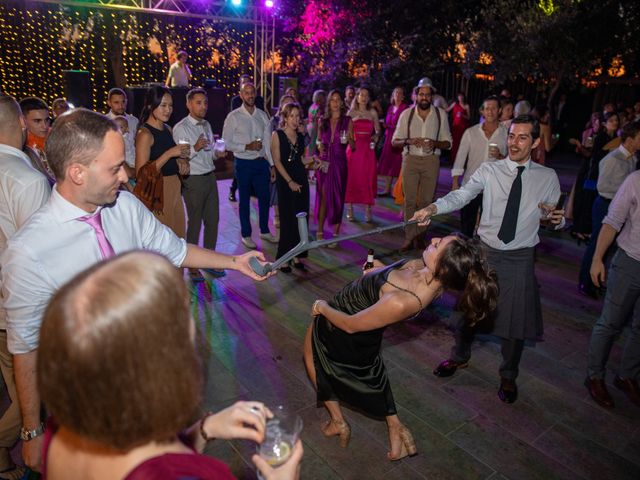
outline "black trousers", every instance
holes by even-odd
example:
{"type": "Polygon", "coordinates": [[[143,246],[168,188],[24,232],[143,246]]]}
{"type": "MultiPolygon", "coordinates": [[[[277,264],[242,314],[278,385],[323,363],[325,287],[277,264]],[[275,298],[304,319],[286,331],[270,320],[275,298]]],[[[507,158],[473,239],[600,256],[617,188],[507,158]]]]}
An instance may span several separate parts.
{"type": "MultiPolygon", "coordinates": [[[[519,366],[524,346],[524,339],[517,339],[501,338],[501,346],[502,362],[499,368],[500,377],[510,380],[515,380],[519,373],[519,366]]],[[[462,363],[469,361],[471,357],[471,348],[475,335],[475,328],[469,326],[465,318],[462,314],[456,329],[455,344],[452,348],[451,353],[451,359],[457,362],[462,363]]]]}
{"type": "Polygon", "coordinates": [[[474,236],[478,212],[480,212],[482,207],[483,195],[479,194],[465,206],[460,210],[461,224],[461,232],[465,235],[470,238],[474,236]]]}

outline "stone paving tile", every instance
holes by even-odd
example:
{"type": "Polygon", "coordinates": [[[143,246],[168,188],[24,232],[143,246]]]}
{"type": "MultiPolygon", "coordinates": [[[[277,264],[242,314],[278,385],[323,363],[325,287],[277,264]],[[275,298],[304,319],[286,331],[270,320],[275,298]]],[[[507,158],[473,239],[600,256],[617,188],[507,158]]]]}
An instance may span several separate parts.
{"type": "Polygon", "coordinates": [[[477,411],[457,401],[447,393],[430,385],[430,379],[426,381],[423,375],[415,375],[409,372],[401,374],[397,371],[393,371],[390,376],[396,403],[411,412],[441,434],[446,435],[477,415],[477,411]]]}
{"type": "Polygon", "coordinates": [[[594,443],[582,433],[562,425],[557,425],[551,429],[534,442],[535,446],[547,455],[585,478],[607,478],[619,480],[637,480],[640,476],[640,465],[624,458],[599,444],[594,443]]]}
{"type": "MultiPolygon", "coordinates": [[[[490,418],[500,426],[519,439],[526,442],[530,443],[554,424],[556,420],[546,411],[532,405],[520,397],[514,404],[508,405],[503,403],[497,396],[496,389],[482,380],[465,372],[457,376],[454,380],[442,388],[459,402],[479,412],[482,416],[490,418]]],[[[527,388],[532,388],[530,383],[527,388]]]]}
{"type": "Polygon", "coordinates": [[[528,444],[518,439],[488,418],[482,416],[478,416],[456,431],[451,433],[448,438],[462,448],[483,462],[510,478],[521,480],[527,480],[576,479],[581,478],[562,464],[528,444]]]}
{"type": "Polygon", "coordinates": [[[296,411],[315,403],[315,391],[308,382],[304,382],[294,376],[284,365],[274,362],[269,355],[261,355],[254,358],[248,358],[238,364],[236,373],[240,382],[249,392],[252,399],[261,401],[268,405],[286,405],[296,411]]]}
{"type": "Polygon", "coordinates": [[[368,431],[360,426],[357,420],[358,414],[345,410],[345,416],[352,427],[352,436],[348,447],[344,449],[339,446],[337,437],[328,438],[323,435],[320,429],[321,424],[326,420],[326,412],[322,409],[311,406],[299,411],[305,425],[302,435],[303,441],[311,447],[315,453],[325,460],[342,479],[381,479],[394,478],[388,475],[395,466],[385,458],[386,452],[386,447],[378,443],[376,439],[371,437],[368,431]]]}

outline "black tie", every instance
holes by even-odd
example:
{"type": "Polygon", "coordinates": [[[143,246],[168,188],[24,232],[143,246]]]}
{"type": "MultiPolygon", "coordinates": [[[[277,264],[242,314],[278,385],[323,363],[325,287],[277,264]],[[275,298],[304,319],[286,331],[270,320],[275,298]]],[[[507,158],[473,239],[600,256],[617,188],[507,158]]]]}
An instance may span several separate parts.
{"type": "Polygon", "coordinates": [[[497,237],[506,244],[510,243],[515,237],[518,216],[522,190],[522,183],[521,176],[525,168],[524,166],[517,167],[518,173],[512,184],[507,203],[502,223],[499,231],[497,237]]]}

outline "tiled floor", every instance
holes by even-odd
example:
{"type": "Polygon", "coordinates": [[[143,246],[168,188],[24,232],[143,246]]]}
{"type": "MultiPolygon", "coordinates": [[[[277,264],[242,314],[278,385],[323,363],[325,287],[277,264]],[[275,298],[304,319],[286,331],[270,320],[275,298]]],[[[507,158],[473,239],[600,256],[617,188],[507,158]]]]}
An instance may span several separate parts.
{"type": "MultiPolygon", "coordinates": [[[[386,459],[387,437],[384,423],[347,409],[354,435],[348,449],[341,449],[335,439],[324,439],[318,428],[327,413],[318,407],[302,362],[302,339],[310,321],[309,308],[316,298],[329,298],[339,287],[356,277],[369,247],[384,261],[398,258],[396,251],[402,240],[399,230],[341,243],[339,248],[311,250],[306,273],[281,274],[257,284],[236,274],[194,287],[194,315],[211,346],[205,407],[224,407],[239,398],[264,400],[267,404],[285,404],[297,409],[306,424],[302,435],[305,451],[302,469],[303,479],[556,479],[640,479],[640,408],[633,406],[615,387],[610,388],[617,407],[607,412],[592,402],[583,386],[588,338],[601,305],[576,294],[577,265],[585,246],[577,246],[566,232],[541,234],[542,242],[538,250],[537,272],[542,294],[546,332],[543,341],[527,346],[521,365],[519,401],[510,406],[497,399],[499,347],[491,337],[483,337],[475,345],[470,367],[448,379],[435,378],[430,371],[447,355],[454,340],[450,328],[454,318],[451,298],[446,296],[428,309],[422,317],[387,328],[383,350],[400,416],[414,433],[420,454],[393,464],[386,459]]],[[[256,446],[244,441],[215,441],[207,451],[228,463],[239,478],[255,478],[249,459],[256,446]]],[[[229,181],[219,182],[222,205],[220,252],[241,252],[236,204],[227,203],[229,181]]],[[[378,225],[399,221],[399,208],[388,198],[378,199],[373,216],[378,225]]],[[[443,234],[459,225],[454,215],[436,219],[429,231],[433,235],[443,234]]],[[[570,189],[574,167],[569,158],[557,164],[564,190],[570,189]]],[[[345,222],[343,233],[347,234],[374,228],[368,224],[345,222]]],[[[439,189],[442,195],[449,189],[449,170],[442,168],[439,189]]],[[[610,366],[614,371],[621,353],[618,344],[613,350],[610,366]]],[[[259,245],[270,259],[276,254],[274,245],[259,245]]],[[[315,220],[310,221],[310,232],[315,233],[315,220]]],[[[356,209],[356,216],[362,219],[364,211],[356,209]]],[[[257,219],[253,212],[255,238],[257,219]]]]}

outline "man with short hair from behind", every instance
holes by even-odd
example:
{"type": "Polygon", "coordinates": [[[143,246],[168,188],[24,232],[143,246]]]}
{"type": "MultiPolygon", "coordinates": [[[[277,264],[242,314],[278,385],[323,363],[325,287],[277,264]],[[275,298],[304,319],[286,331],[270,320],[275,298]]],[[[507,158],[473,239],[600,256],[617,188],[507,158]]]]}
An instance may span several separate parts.
{"type": "MultiPolygon", "coordinates": [[[[8,241],[33,213],[46,203],[50,195],[50,187],[46,177],[32,167],[29,159],[22,149],[26,135],[26,124],[18,104],[11,96],[2,96],[0,100],[0,255],[5,251],[8,241]]],[[[21,478],[24,469],[15,466],[11,458],[10,452],[19,437],[22,423],[13,370],[13,357],[7,348],[7,328],[2,295],[0,293],[0,366],[10,404],[0,419],[0,478],[21,478]]]]}
{"type": "MultiPolygon", "coordinates": [[[[219,201],[217,183],[215,172],[214,157],[215,153],[211,145],[213,134],[211,126],[205,117],[208,109],[208,99],[206,91],[200,88],[196,88],[189,91],[186,96],[189,115],[175,125],[173,131],[173,137],[177,144],[180,139],[187,139],[191,147],[189,158],[190,175],[183,177],[182,194],[185,202],[188,220],[186,238],[188,243],[198,245],[202,223],[204,226],[203,247],[215,251],[218,233],[219,213],[219,201]]],[[[202,280],[201,275],[197,269],[190,269],[191,279],[202,280]]],[[[208,269],[207,273],[217,277],[224,276],[224,271],[208,269]]]]}
{"type": "Polygon", "coordinates": [[[46,151],[57,181],[48,202],[29,219],[10,241],[1,259],[1,281],[7,318],[7,335],[8,349],[14,356],[14,371],[23,424],[30,439],[23,444],[23,458],[29,467],[39,471],[43,429],[40,416],[41,408],[35,373],[40,324],[48,301],[57,288],[82,270],[118,253],[136,249],[148,249],[162,254],[178,267],[233,269],[255,279],[265,278],[255,274],[248,263],[252,255],[263,261],[262,253],[251,252],[238,256],[229,256],[188,244],[159,222],[147,208],[133,195],[119,188],[128,179],[123,167],[125,152],[124,142],[114,122],[101,114],[84,109],[77,109],[56,121],[47,142],[46,151]]]}

